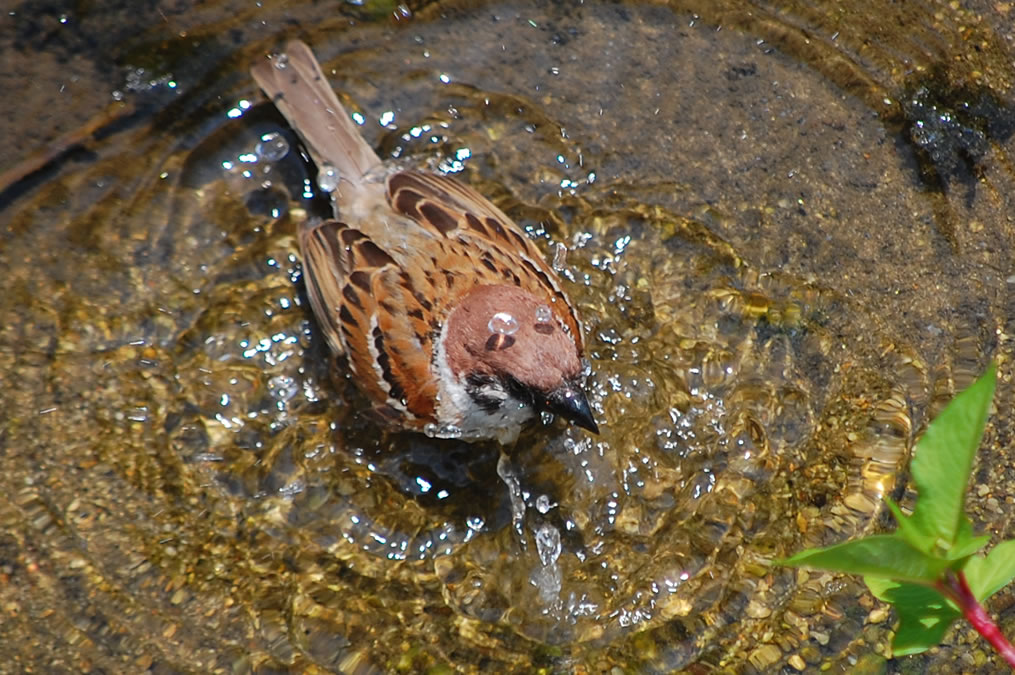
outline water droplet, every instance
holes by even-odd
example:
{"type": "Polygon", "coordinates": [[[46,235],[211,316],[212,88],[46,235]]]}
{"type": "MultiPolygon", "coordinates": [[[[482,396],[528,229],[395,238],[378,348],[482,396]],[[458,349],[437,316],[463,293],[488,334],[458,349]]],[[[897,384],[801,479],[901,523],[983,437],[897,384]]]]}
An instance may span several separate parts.
{"type": "Polygon", "coordinates": [[[434,423],[427,423],[424,427],[423,431],[425,435],[432,438],[455,439],[460,438],[463,434],[461,428],[453,424],[448,424],[438,425],[434,423]]]}
{"type": "Polygon", "coordinates": [[[568,251],[566,246],[562,243],[558,242],[556,246],[552,263],[552,266],[555,271],[560,272],[564,271],[566,267],[566,258],[568,251]]]}
{"type": "Polygon", "coordinates": [[[291,377],[283,375],[278,375],[270,379],[267,386],[269,393],[275,398],[282,402],[288,401],[298,393],[299,387],[295,379],[291,377]]]}
{"type": "Polygon", "coordinates": [[[488,321],[488,328],[491,333],[498,333],[504,335],[511,335],[518,331],[519,325],[518,321],[510,314],[506,312],[498,312],[488,321]]]}
{"type": "Polygon", "coordinates": [[[524,518],[526,507],[522,492],[518,475],[509,457],[503,451],[499,457],[497,465],[497,472],[507,487],[510,499],[512,522],[514,529],[519,538],[519,542],[523,549],[527,548],[524,532],[524,518]]]}
{"type": "Polygon", "coordinates": [[[553,319],[553,314],[551,308],[546,305],[539,305],[535,311],[535,319],[537,323],[551,323],[553,319]]]}
{"type": "Polygon", "coordinates": [[[289,57],[285,52],[276,54],[273,58],[273,64],[276,69],[282,70],[287,68],[289,63],[289,57]]]}
{"type": "Polygon", "coordinates": [[[320,167],[317,177],[317,186],[324,192],[329,193],[334,191],[338,186],[340,180],[340,176],[336,167],[326,163],[320,167]]]}
{"type": "Polygon", "coordinates": [[[441,438],[460,438],[463,434],[462,430],[457,426],[449,424],[445,425],[442,425],[438,431],[441,438]]]}
{"type": "Polygon", "coordinates": [[[556,562],[561,552],[561,541],[559,531],[552,525],[545,523],[535,532],[535,542],[540,560],[544,566],[548,566],[556,562]]]}
{"type": "Polygon", "coordinates": [[[289,153],[289,145],[286,139],[278,132],[273,132],[262,135],[260,141],[255,148],[255,154],[262,160],[269,162],[276,162],[284,158],[289,153]]]}
{"type": "Polygon", "coordinates": [[[536,508],[541,514],[545,514],[555,506],[550,500],[549,496],[545,494],[540,494],[536,501],[536,508]]]}

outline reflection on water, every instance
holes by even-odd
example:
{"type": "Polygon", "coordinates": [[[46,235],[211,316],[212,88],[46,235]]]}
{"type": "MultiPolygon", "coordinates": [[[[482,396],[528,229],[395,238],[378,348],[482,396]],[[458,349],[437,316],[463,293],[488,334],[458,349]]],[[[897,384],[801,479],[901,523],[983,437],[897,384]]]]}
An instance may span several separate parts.
{"type": "MultiPolygon", "coordinates": [[[[222,1],[171,19],[121,49],[133,62],[124,82],[98,84],[121,102],[4,174],[0,261],[7,271],[0,338],[2,479],[0,556],[7,663],[74,669],[403,671],[448,667],[489,671],[706,670],[838,669],[885,656],[891,624],[856,579],[770,567],[773,558],[880,528],[879,499],[889,493],[912,500],[900,471],[925,421],[994,357],[1007,370],[1012,177],[1005,83],[1010,74],[989,13],[973,22],[958,9],[905,18],[934,40],[898,39],[882,21],[874,31],[864,13],[834,16],[818,6],[746,11],[736,4],[422,7],[351,6],[342,14],[312,4],[239,10],[222,1]],[[509,449],[384,432],[362,413],[367,408],[341,363],[332,363],[307,310],[294,234],[297,221],[322,208],[321,184],[278,115],[257,96],[245,66],[275,48],[296,16],[367,139],[393,160],[459,174],[513,215],[554,259],[585,319],[599,437],[546,420],[509,449]]],[[[1004,461],[990,461],[977,473],[980,527],[1006,535],[1004,461]]],[[[984,651],[957,636],[934,663],[984,651]]],[[[1006,452],[1007,420],[997,420],[992,453],[1006,452]]]]}

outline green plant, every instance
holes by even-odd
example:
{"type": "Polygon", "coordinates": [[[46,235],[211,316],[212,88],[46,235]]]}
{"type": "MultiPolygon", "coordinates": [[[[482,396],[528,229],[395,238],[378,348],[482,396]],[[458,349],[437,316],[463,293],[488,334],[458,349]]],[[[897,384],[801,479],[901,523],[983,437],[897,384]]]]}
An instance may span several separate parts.
{"type": "Polygon", "coordinates": [[[918,443],[910,467],[919,498],[911,515],[906,516],[892,500],[885,499],[899,526],[893,534],[876,535],[822,549],[808,549],[777,564],[803,566],[862,575],[874,596],[895,606],[900,622],[893,643],[895,655],[917,654],[939,643],[953,621],[963,615],[1014,669],[1015,650],[980,604],[1015,578],[1015,539],[1001,542],[986,556],[978,554],[991,537],[974,535],[972,525],[964,510],[965,496],[975,454],[980,444],[996,384],[996,368],[992,364],[986,373],[951,402],[929,426],[918,443]]]}

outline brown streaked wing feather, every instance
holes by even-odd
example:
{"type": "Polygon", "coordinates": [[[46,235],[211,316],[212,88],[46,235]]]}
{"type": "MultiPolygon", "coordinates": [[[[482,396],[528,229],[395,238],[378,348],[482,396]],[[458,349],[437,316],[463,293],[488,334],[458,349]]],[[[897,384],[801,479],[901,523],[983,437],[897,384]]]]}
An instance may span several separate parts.
{"type": "Polygon", "coordinates": [[[408,313],[421,308],[410,288],[405,287],[408,277],[399,269],[388,267],[373,274],[373,284],[377,326],[387,349],[388,371],[385,376],[390,379],[392,398],[404,403],[410,413],[417,418],[433,420],[438,389],[431,370],[432,347],[429,329],[417,334],[418,320],[408,313]]]}
{"type": "MultiPolygon", "coordinates": [[[[387,184],[389,202],[393,210],[412,219],[435,235],[462,243],[465,247],[456,251],[457,255],[464,255],[487,283],[512,283],[548,297],[550,307],[574,336],[579,352],[583,352],[583,333],[570,301],[556,275],[532,240],[498,208],[472,188],[450,177],[414,171],[401,171],[389,176],[387,184]]],[[[443,269],[455,269],[444,264],[443,269]]]]}
{"type": "Polygon", "coordinates": [[[300,229],[299,241],[303,266],[303,274],[313,311],[332,350],[340,356],[345,351],[342,338],[343,332],[342,323],[349,323],[348,308],[343,314],[343,288],[346,284],[347,269],[343,248],[339,239],[340,233],[348,227],[343,223],[331,220],[312,224],[305,223],[300,229]]]}
{"type": "Polygon", "coordinates": [[[388,189],[389,199],[395,209],[418,221],[420,214],[405,211],[400,207],[407,202],[399,203],[398,196],[403,190],[416,194],[419,198],[438,206],[443,207],[453,214],[463,214],[469,211],[480,218],[492,217],[501,222],[511,222],[509,218],[488,200],[472,188],[452,178],[436,174],[409,170],[391,174],[388,179],[388,189]]]}
{"type": "Polygon", "coordinates": [[[358,293],[350,275],[350,259],[344,240],[362,240],[362,234],[342,223],[331,220],[315,225],[302,227],[300,240],[306,284],[314,313],[332,349],[338,354],[344,353],[360,385],[375,405],[380,405],[388,399],[388,393],[380,384],[372,364],[373,359],[368,342],[368,335],[373,309],[369,302],[363,302],[371,295],[358,293]]]}
{"type": "Polygon", "coordinates": [[[338,353],[346,353],[351,367],[365,391],[385,419],[400,418],[403,425],[419,426],[433,419],[437,388],[430,371],[431,329],[426,325],[425,295],[416,289],[409,275],[383,250],[361,231],[334,220],[303,228],[301,246],[308,291],[314,311],[333,349],[338,353]]]}

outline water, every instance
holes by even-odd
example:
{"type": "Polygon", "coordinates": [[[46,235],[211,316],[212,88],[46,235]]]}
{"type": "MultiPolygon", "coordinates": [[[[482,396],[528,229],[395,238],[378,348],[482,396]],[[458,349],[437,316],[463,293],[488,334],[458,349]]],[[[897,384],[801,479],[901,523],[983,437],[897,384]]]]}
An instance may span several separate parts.
{"type": "Polygon", "coordinates": [[[289,145],[285,138],[278,132],[272,132],[262,135],[260,141],[255,148],[255,152],[260,159],[267,162],[276,162],[281,160],[289,153],[289,145]]]}
{"type": "Polygon", "coordinates": [[[512,335],[517,332],[519,325],[518,321],[514,316],[509,313],[503,312],[497,312],[491,318],[488,323],[488,329],[490,333],[504,335],[512,335]]]}
{"type": "MultiPolygon", "coordinates": [[[[466,670],[628,670],[840,668],[883,653],[890,636],[856,580],[772,569],[771,558],[877,529],[881,494],[913,500],[900,469],[926,420],[996,356],[1002,363],[998,409],[1010,408],[1012,182],[1005,82],[1012,81],[1008,23],[961,8],[884,4],[743,6],[722,2],[659,6],[493,4],[440,17],[442,6],[420,7],[409,25],[391,26],[389,5],[334,6],[219,1],[149,21],[124,5],[76,13],[63,25],[54,13],[17,11],[0,45],[12,59],[0,123],[10,156],[37,160],[5,166],[0,196],[0,263],[6,269],[0,335],[0,496],[5,609],[2,661],[46,671],[58,660],[76,669],[169,669],[466,670]],[[584,316],[598,438],[559,423],[535,427],[503,456],[497,446],[464,444],[447,428],[425,435],[390,434],[375,423],[342,362],[333,363],[304,304],[295,232],[301,218],[330,212],[291,137],[243,70],[276,49],[292,20],[299,20],[337,89],[381,155],[410,165],[445,167],[491,198],[535,238],[584,316]],[[45,51],[31,37],[53,28],[45,51]]],[[[969,501],[978,528],[1011,537],[1011,518],[990,496],[1009,494],[1008,419],[999,418],[976,480],[986,496],[969,501]]],[[[910,667],[953,670],[954,659],[986,655],[962,637],[910,667]]]]}
{"type": "Polygon", "coordinates": [[[336,167],[326,164],[320,168],[317,177],[317,185],[323,192],[328,193],[334,192],[337,188],[340,180],[340,175],[336,167]]]}

